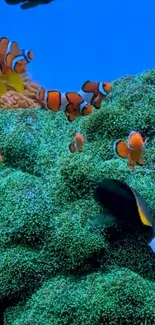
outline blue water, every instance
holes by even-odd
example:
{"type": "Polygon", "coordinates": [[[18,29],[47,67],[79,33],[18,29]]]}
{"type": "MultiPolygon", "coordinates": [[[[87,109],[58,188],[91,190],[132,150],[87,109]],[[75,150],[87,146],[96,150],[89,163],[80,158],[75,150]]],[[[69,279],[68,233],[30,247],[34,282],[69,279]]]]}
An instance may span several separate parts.
{"type": "Polygon", "coordinates": [[[154,34],[155,28],[155,0],[150,0],[146,1],[142,0],[113,0],[109,1],[97,0],[58,0],[45,6],[41,6],[28,10],[21,10],[19,6],[10,6],[5,3],[5,0],[1,0],[1,34],[6,35],[11,39],[17,40],[21,46],[33,50],[35,55],[35,60],[29,65],[29,71],[33,78],[48,89],[53,88],[63,91],[70,90],[76,91],[85,80],[90,79],[95,81],[104,80],[110,81],[118,78],[126,74],[136,74],[141,72],[154,66],[155,50],[154,34]]]}

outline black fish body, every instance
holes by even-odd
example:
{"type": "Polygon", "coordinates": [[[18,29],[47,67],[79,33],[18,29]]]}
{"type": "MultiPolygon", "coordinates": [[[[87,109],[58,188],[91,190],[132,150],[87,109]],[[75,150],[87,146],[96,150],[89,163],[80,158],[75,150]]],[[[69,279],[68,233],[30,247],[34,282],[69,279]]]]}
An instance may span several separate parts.
{"type": "Polygon", "coordinates": [[[38,6],[38,5],[47,4],[56,0],[5,0],[5,2],[11,5],[14,5],[21,4],[21,9],[28,9],[38,6]]]}
{"type": "Polygon", "coordinates": [[[135,190],[131,188],[125,183],[115,179],[105,179],[98,184],[95,193],[95,199],[111,213],[116,218],[124,223],[129,225],[136,229],[143,227],[149,228],[147,223],[142,222],[142,218],[144,215],[145,220],[154,228],[151,215],[146,203],[139,193],[135,190]]]}

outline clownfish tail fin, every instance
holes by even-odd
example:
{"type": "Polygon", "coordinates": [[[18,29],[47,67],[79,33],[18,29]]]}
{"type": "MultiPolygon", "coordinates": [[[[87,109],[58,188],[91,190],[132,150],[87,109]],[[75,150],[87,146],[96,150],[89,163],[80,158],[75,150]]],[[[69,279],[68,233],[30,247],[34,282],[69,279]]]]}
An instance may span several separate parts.
{"type": "Polygon", "coordinates": [[[128,149],[127,144],[126,142],[121,140],[117,140],[114,144],[114,150],[117,155],[118,156],[122,158],[127,158],[128,156],[128,149]]]}

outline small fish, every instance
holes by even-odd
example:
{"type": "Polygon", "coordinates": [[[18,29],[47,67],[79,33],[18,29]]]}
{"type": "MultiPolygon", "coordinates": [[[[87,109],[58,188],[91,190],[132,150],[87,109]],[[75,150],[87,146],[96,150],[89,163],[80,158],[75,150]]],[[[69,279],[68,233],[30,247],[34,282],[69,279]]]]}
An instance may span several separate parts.
{"type": "Polygon", "coordinates": [[[0,163],[4,162],[3,161],[3,158],[1,154],[0,156],[0,163]]]}
{"type": "Polygon", "coordinates": [[[22,9],[28,9],[38,6],[38,5],[47,4],[54,1],[55,0],[26,0],[28,1],[24,0],[5,0],[6,2],[7,3],[11,5],[16,5],[22,3],[20,7],[22,9]]]}
{"type": "Polygon", "coordinates": [[[31,51],[24,50],[19,48],[18,43],[14,41],[8,41],[10,40],[6,37],[1,37],[0,40],[0,70],[2,74],[6,74],[7,75],[15,72],[16,73],[22,74],[26,72],[26,66],[33,58],[33,52],[31,51]]]}
{"type": "Polygon", "coordinates": [[[80,133],[76,133],[74,137],[72,142],[70,143],[69,148],[70,152],[73,153],[77,150],[80,152],[83,151],[83,145],[86,141],[86,137],[82,134],[80,133]]]}
{"type": "Polygon", "coordinates": [[[83,98],[86,101],[92,105],[97,109],[98,109],[101,107],[101,103],[106,97],[108,92],[109,93],[111,91],[112,87],[110,83],[108,82],[98,82],[86,81],[82,86],[79,92],[78,92],[83,98]]]}
{"type": "Polygon", "coordinates": [[[47,91],[46,92],[44,88],[40,88],[40,89],[37,95],[37,100],[45,105],[45,108],[58,112],[59,111],[63,111],[70,122],[75,120],[76,118],[81,116],[85,116],[91,113],[92,111],[92,106],[85,101],[83,99],[78,93],[74,92],[70,92],[62,93],[56,90],[47,91]]]}
{"type": "Polygon", "coordinates": [[[127,142],[126,142],[122,140],[117,140],[114,145],[114,149],[118,156],[119,156],[122,158],[127,158],[128,160],[128,165],[131,169],[133,172],[135,169],[135,165],[137,164],[142,166],[143,165],[143,161],[141,157],[142,153],[146,152],[145,151],[144,147],[147,140],[146,138],[144,139],[139,132],[133,131],[129,134],[129,136],[127,142]]]}

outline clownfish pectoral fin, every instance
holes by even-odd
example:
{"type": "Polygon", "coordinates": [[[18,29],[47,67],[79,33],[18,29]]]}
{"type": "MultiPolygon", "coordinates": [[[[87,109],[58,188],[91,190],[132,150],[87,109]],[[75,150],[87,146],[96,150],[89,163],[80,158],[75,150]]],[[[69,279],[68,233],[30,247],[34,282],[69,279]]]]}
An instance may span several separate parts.
{"type": "Polygon", "coordinates": [[[137,162],[138,165],[142,166],[144,164],[142,159],[140,158],[137,162]]]}
{"type": "Polygon", "coordinates": [[[7,87],[6,87],[5,83],[0,81],[0,96],[4,95],[7,91],[7,87]]]}
{"type": "Polygon", "coordinates": [[[13,73],[15,74],[8,75],[7,82],[10,86],[14,88],[18,93],[23,93],[24,91],[24,87],[23,83],[19,74],[13,73]]]}
{"type": "Polygon", "coordinates": [[[93,104],[93,105],[96,109],[100,109],[101,107],[102,100],[105,100],[103,99],[107,96],[103,95],[104,96],[98,95],[94,100],[92,104],[93,104]]]}
{"type": "Polygon", "coordinates": [[[129,151],[127,145],[127,143],[126,142],[121,140],[117,140],[114,144],[114,150],[118,156],[120,156],[122,158],[127,158],[128,156],[129,151]]]}
{"type": "Polygon", "coordinates": [[[70,143],[69,148],[70,152],[73,153],[74,153],[76,149],[75,142],[71,142],[73,143],[70,143]]]}
{"type": "Polygon", "coordinates": [[[88,103],[85,101],[84,101],[79,105],[79,109],[80,115],[86,116],[90,114],[91,112],[92,114],[92,105],[88,103]]]}

